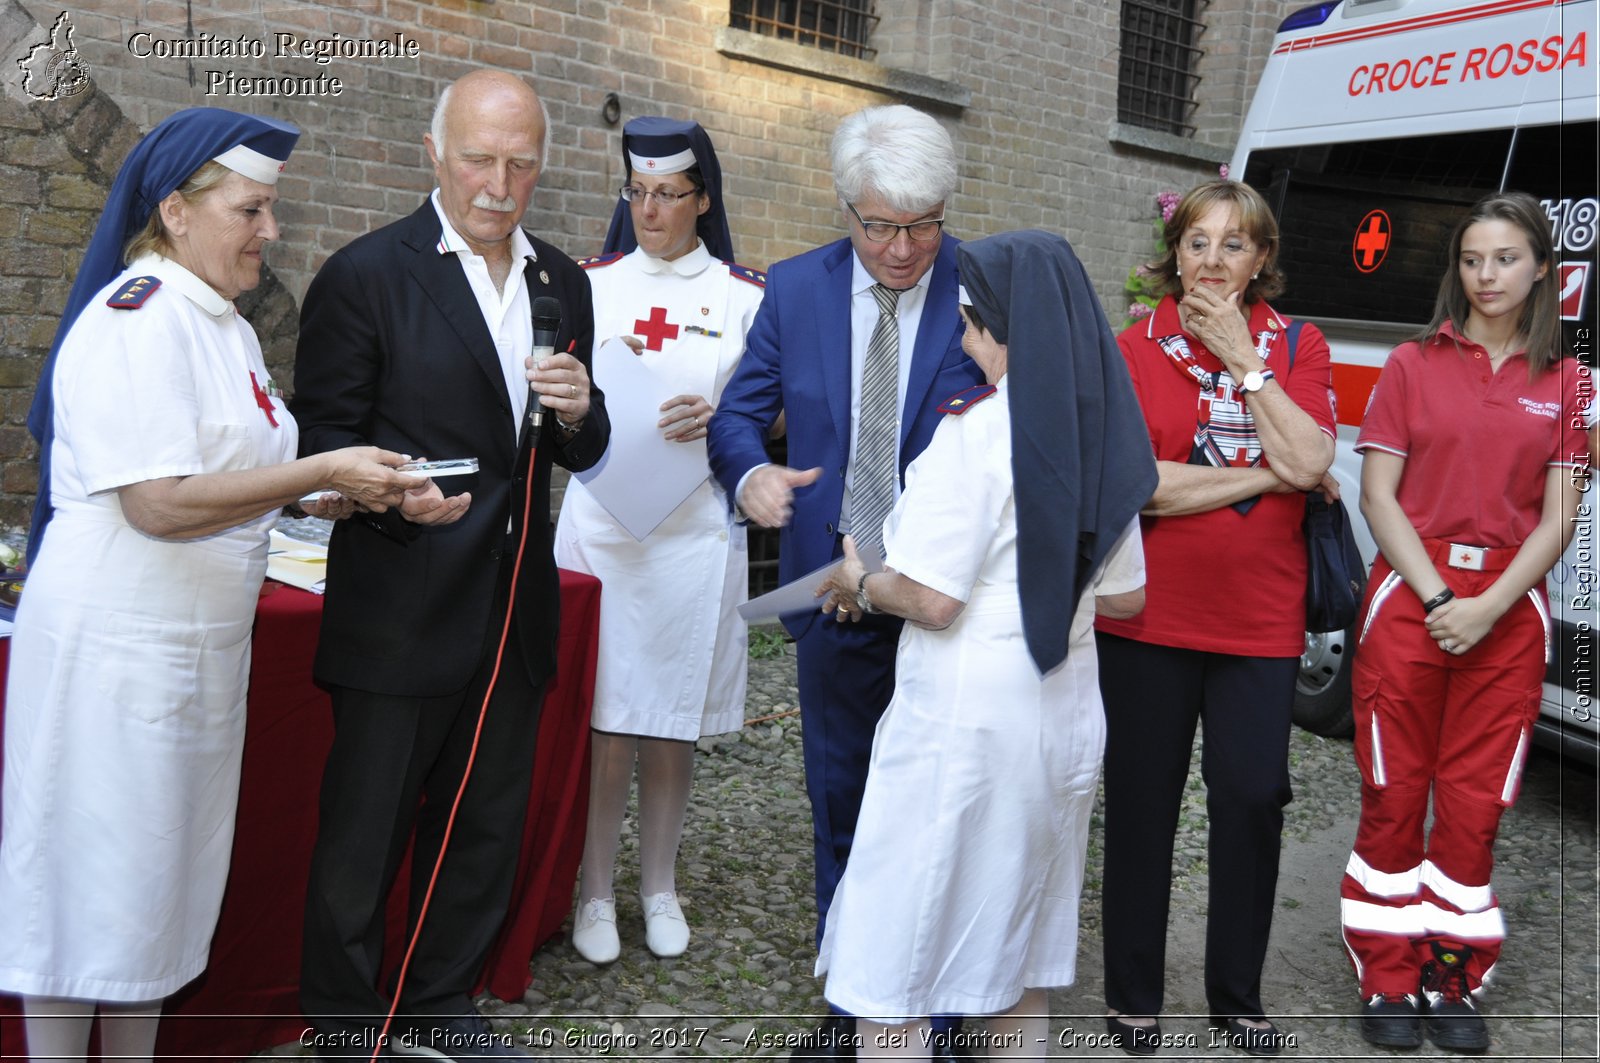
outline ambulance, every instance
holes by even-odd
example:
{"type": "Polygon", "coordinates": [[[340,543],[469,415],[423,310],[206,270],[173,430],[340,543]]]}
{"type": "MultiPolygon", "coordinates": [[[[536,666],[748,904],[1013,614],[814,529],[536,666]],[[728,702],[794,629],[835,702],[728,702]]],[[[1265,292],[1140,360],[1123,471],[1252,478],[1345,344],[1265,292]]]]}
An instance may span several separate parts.
{"type": "MultiPolygon", "coordinates": [[[[1279,218],[1288,291],[1273,304],[1286,314],[1317,323],[1332,346],[1339,427],[1334,469],[1368,561],[1377,553],[1359,510],[1360,459],[1352,447],[1372,389],[1390,349],[1416,334],[1430,318],[1451,229],[1470,204],[1502,188],[1525,191],[1541,201],[1552,227],[1565,338],[1579,361],[1568,364],[1586,383],[1594,366],[1597,289],[1597,69],[1600,47],[1596,0],[1341,0],[1301,9],[1282,22],[1241,132],[1230,173],[1263,193],[1279,218]]],[[[1597,567],[1596,490],[1584,494],[1571,547],[1546,578],[1556,629],[1537,736],[1545,743],[1594,763],[1600,744],[1600,709],[1596,689],[1597,567]]],[[[1296,722],[1321,734],[1351,733],[1350,670],[1358,645],[1354,631],[1308,632],[1296,698],[1296,722]]]]}

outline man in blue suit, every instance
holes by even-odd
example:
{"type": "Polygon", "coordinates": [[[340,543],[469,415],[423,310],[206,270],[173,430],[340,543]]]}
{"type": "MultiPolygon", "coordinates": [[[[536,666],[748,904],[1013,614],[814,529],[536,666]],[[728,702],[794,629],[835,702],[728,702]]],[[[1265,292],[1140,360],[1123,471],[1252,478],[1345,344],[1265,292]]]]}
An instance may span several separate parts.
{"type": "MultiPolygon", "coordinates": [[[[954,238],[943,236],[945,208],[958,183],[955,150],[948,133],[930,116],[900,105],[866,109],[844,120],[832,141],[832,169],[847,237],[774,265],[741,362],[707,428],[712,471],[743,514],[763,527],[780,527],[779,576],[785,583],[840,557],[842,537],[851,532],[864,549],[881,544],[881,522],[911,460],[924,449],[942,415],[935,409],[944,399],[983,380],[981,370],[961,351],[954,238]],[[770,463],[763,444],[781,416],[785,417],[790,467],[770,463]]],[[[816,611],[784,621],[797,643],[805,770],[814,823],[818,936],[849,853],[866,778],[874,729],[892,694],[900,619],[874,614],[842,625],[816,611]]],[[[825,1045],[795,1058],[828,1058],[825,1045]]]]}

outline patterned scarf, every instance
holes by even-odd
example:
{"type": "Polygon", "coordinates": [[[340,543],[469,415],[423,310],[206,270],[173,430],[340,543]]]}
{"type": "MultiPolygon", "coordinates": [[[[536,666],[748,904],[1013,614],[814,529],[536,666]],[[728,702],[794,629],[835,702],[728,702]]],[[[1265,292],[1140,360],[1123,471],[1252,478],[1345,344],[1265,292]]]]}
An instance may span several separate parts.
{"type": "MultiPolygon", "coordinates": [[[[1190,349],[1185,336],[1180,333],[1158,338],[1158,343],[1175,369],[1199,384],[1196,431],[1189,463],[1221,468],[1261,466],[1262,452],[1252,415],[1236,383],[1224,367],[1214,371],[1204,369],[1190,349]]],[[[1276,331],[1264,330],[1257,336],[1256,353],[1265,361],[1276,331]]],[[[1246,513],[1259,499],[1260,495],[1232,504],[1237,512],[1246,513]]]]}

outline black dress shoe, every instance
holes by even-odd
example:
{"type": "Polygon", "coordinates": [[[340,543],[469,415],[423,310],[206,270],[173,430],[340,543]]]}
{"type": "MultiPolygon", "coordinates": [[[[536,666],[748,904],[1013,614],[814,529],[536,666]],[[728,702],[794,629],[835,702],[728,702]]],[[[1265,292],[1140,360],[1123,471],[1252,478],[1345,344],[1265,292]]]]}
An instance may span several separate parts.
{"type": "Polygon", "coordinates": [[[1126,1017],[1107,1015],[1106,1020],[1107,1031],[1112,1045],[1131,1055],[1155,1055],[1160,1041],[1160,1030],[1158,1021],[1147,1026],[1136,1025],[1126,1021],[1126,1017]]]}
{"type": "Polygon", "coordinates": [[[1423,1037],[1418,998],[1410,994],[1375,994],[1363,1004],[1360,1026],[1361,1035],[1367,1042],[1382,1047],[1408,1049],[1420,1047],[1423,1037]]]}
{"type": "MultiPolygon", "coordinates": [[[[1250,1026],[1237,1017],[1227,1017],[1211,1016],[1210,1027],[1222,1031],[1223,1040],[1247,1054],[1257,1056],[1274,1056],[1280,1054],[1285,1035],[1269,1022],[1263,1027],[1250,1026]]],[[[1256,1017],[1256,1021],[1267,1022],[1263,1017],[1256,1017]]]]}
{"type": "Polygon", "coordinates": [[[815,1030],[804,1035],[789,1057],[795,1063],[808,1063],[812,1061],[855,1060],[857,1035],[855,1020],[851,1016],[828,1015],[815,1030]]]}

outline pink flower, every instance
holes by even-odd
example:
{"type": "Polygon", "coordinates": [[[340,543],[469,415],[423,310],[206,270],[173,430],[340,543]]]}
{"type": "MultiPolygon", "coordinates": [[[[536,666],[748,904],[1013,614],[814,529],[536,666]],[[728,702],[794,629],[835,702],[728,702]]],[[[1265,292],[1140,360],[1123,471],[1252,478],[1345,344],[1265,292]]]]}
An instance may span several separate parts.
{"type": "Polygon", "coordinates": [[[1176,192],[1166,191],[1156,195],[1157,203],[1164,222],[1170,222],[1181,198],[1176,192]]]}
{"type": "Polygon", "coordinates": [[[1230,170],[1228,164],[1222,164],[1219,168],[1219,178],[1226,181],[1229,177],[1230,170]]]}
{"type": "Polygon", "coordinates": [[[1150,316],[1153,312],[1153,308],[1144,303],[1136,302],[1130,304],[1127,311],[1126,316],[1132,319],[1138,320],[1150,316]]]}

